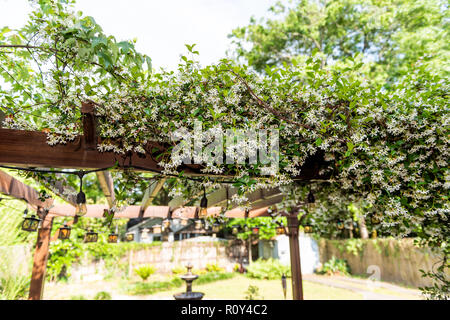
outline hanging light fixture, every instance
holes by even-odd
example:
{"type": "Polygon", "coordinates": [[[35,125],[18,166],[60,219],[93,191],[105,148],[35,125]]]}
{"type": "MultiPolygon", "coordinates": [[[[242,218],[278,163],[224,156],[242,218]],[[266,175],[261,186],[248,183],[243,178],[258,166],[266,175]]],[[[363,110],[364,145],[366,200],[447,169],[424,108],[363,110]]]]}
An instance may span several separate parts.
{"type": "Polygon", "coordinates": [[[311,204],[315,203],[315,197],[311,190],[310,190],[307,196],[307,201],[310,205],[311,204]]]}
{"type": "Polygon", "coordinates": [[[375,225],[377,225],[381,223],[382,219],[382,215],[378,213],[373,213],[371,216],[371,223],[375,225]]]}
{"type": "Polygon", "coordinates": [[[59,228],[58,237],[58,239],[65,240],[69,239],[70,237],[71,232],[71,228],[66,224],[68,223],[64,223],[64,226],[59,228]]]}
{"type": "Polygon", "coordinates": [[[200,205],[199,218],[203,218],[207,217],[208,200],[207,200],[205,187],[203,187],[203,191],[204,193],[202,198],[200,202],[200,205]]]}
{"type": "Polygon", "coordinates": [[[77,173],[80,179],[80,190],[78,194],[77,193],[76,204],[76,215],[79,216],[84,216],[87,212],[86,200],[86,196],[82,189],[83,185],[83,181],[84,173],[85,172],[81,171],[77,173]]]}
{"type": "Polygon", "coordinates": [[[118,234],[113,232],[111,232],[108,236],[108,243],[117,243],[118,241],[118,234]]]}
{"type": "Polygon", "coordinates": [[[98,233],[94,232],[90,229],[85,235],[84,240],[85,243],[88,243],[97,242],[98,238],[98,233]]]}
{"type": "Polygon", "coordinates": [[[232,228],[232,234],[234,235],[238,234],[239,230],[239,225],[233,225],[232,228]]]}
{"type": "Polygon", "coordinates": [[[31,217],[27,217],[28,213],[28,209],[25,209],[24,214],[24,221],[23,221],[21,226],[22,230],[30,232],[36,232],[38,228],[40,220],[40,219],[35,217],[35,215],[31,215],[31,217]]]}
{"type": "Polygon", "coordinates": [[[218,223],[214,223],[212,226],[212,232],[214,233],[218,233],[220,230],[220,224],[218,223]]]}
{"type": "Polygon", "coordinates": [[[162,232],[162,226],[160,225],[154,225],[152,228],[153,235],[154,234],[161,234],[162,232]]]}
{"type": "Polygon", "coordinates": [[[284,226],[281,222],[276,228],[276,234],[278,235],[282,235],[286,233],[286,231],[284,226]]]}
{"type": "Polygon", "coordinates": [[[118,226],[116,226],[115,232],[111,231],[111,232],[108,236],[108,242],[111,243],[117,243],[118,241],[118,226]]]}
{"type": "Polygon", "coordinates": [[[134,239],[134,233],[130,232],[129,232],[127,233],[126,233],[125,237],[125,241],[130,242],[132,242],[134,239]]]}

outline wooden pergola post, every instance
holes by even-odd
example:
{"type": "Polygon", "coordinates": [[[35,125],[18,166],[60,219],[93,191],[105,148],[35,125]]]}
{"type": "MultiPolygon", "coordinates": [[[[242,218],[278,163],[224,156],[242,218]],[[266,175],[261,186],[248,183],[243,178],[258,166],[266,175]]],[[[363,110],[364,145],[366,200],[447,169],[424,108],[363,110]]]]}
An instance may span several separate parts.
{"type": "Polygon", "coordinates": [[[33,266],[30,287],[29,296],[29,300],[42,300],[44,286],[47,263],[51,235],[51,231],[53,222],[53,217],[46,214],[43,218],[41,227],[38,231],[36,246],[33,262],[33,266]]]}
{"type": "Polygon", "coordinates": [[[288,232],[290,251],[291,270],[292,284],[293,300],[303,300],[303,293],[302,278],[300,258],[299,237],[299,228],[300,222],[298,218],[297,212],[293,212],[287,216],[288,228],[288,232]]]}

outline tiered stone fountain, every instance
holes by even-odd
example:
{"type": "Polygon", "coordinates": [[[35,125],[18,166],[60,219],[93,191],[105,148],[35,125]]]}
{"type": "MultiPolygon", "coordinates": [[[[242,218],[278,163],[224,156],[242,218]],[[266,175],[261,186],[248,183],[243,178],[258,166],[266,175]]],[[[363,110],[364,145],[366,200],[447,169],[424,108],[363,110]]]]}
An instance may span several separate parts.
{"type": "Polygon", "coordinates": [[[198,275],[193,274],[190,270],[194,267],[189,263],[186,267],[188,271],[185,275],[179,277],[185,281],[186,281],[186,292],[180,293],[174,295],[175,300],[200,300],[204,297],[204,293],[198,292],[192,292],[192,282],[198,278],[198,275]]]}

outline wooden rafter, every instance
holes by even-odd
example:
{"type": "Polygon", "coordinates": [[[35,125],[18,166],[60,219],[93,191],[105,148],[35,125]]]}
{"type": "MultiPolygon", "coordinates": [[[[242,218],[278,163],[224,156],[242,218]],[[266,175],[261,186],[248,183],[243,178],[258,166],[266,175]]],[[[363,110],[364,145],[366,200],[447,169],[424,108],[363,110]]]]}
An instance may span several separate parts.
{"type": "Polygon", "coordinates": [[[110,172],[108,171],[98,171],[100,172],[96,172],[97,178],[100,184],[102,190],[110,208],[114,207],[115,199],[114,186],[113,179],[110,172]]]}
{"type": "Polygon", "coordinates": [[[163,187],[166,180],[167,179],[163,178],[155,182],[150,186],[147,188],[145,192],[143,197],[142,202],[140,209],[139,218],[142,218],[146,210],[152,203],[161,189],[163,187]]]}
{"type": "Polygon", "coordinates": [[[11,197],[24,200],[30,205],[34,207],[35,209],[39,207],[46,208],[50,207],[53,203],[53,199],[48,199],[43,202],[39,199],[40,197],[39,193],[34,189],[11,176],[5,172],[0,170],[0,193],[11,196],[11,197]]]}
{"type": "MultiPolygon", "coordinates": [[[[125,159],[121,156],[113,152],[101,152],[96,149],[90,149],[90,143],[82,136],[69,143],[50,146],[47,142],[46,134],[41,132],[6,129],[0,129],[0,164],[7,164],[32,167],[38,167],[96,169],[113,167],[117,163],[123,166],[129,165],[131,163],[135,166],[156,172],[162,172],[163,168],[159,166],[157,162],[152,156],[147,154],[145,158],[143,158],[134,153],[125,159]]],[[[317,154],[306,161],[297,179],[304,180],[318,179],[325,178],[319,175],[319,171],[324,162],[322,154],[317,154]]],[[[183,171],[185,175],[198,176],[204,175],[201,171],[202,167],[197,165],[198,167],[182,165],[178,168],[183,171]]]]}

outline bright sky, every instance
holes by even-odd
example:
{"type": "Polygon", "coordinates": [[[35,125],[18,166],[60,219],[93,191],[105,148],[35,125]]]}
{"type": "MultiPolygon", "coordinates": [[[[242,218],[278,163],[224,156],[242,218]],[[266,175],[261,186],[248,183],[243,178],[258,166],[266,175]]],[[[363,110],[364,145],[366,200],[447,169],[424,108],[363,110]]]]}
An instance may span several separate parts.
{"type": "MultiPolygon", "coordinates": [[[[151,57],[155,68],[164,67],[170,69],[175,69],[178,63],[180,54],[186,54],[185,44],[197,44],[196,48],[200,53],[200,62],[204,65],[216,62],[225,56],[226,50],[230,48],[230,40],[226,37],[234,27],[248,25],[251,15],[259,18],[268,15],[267,9],[277,1],[275,0],[154,0],[150,1],[138,0],[77,0],[76,10],[82,10],[85,15],[91,15],[102,27],[106,34],[112,34],[119,40],[137,38],[137,49],[151,57]]],[[[7,26],[14,28],[22,26],[26,21],[30,8],[27,0],[0,0],[0,27],[7,26]]]]}

